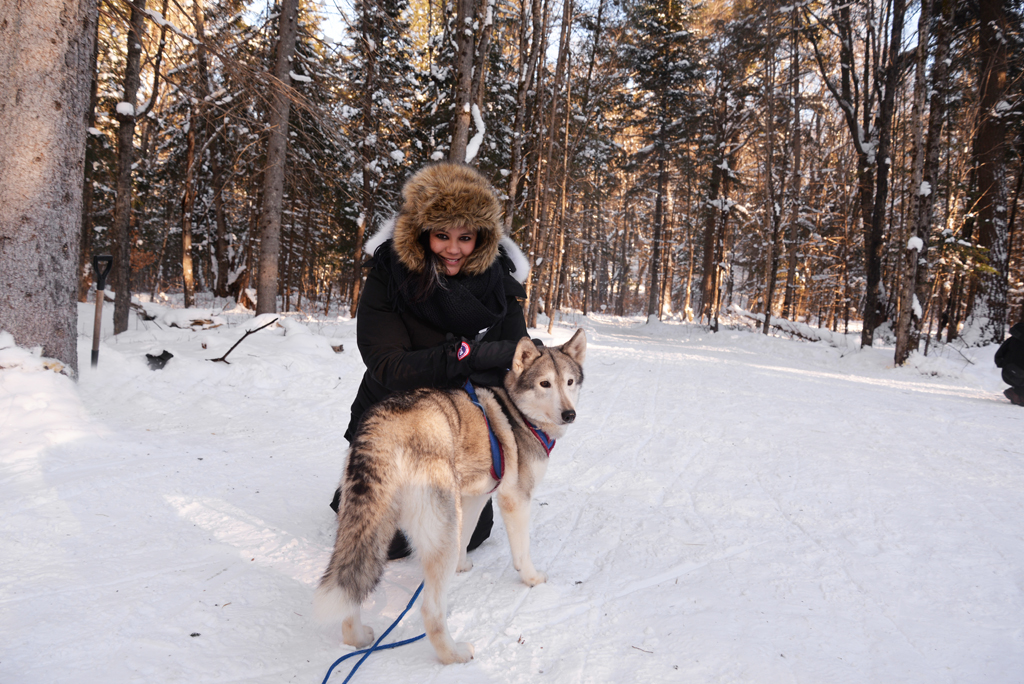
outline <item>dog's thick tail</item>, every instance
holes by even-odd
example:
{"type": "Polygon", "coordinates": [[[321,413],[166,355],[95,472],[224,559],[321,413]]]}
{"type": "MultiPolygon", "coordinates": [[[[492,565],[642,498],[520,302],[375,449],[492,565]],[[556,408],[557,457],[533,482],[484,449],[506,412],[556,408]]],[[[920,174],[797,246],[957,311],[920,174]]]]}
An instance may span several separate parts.
{"type": "Polygon", "coordinates": [[[338,527],[333,554],[316,592],[314,603],[315,616],[322,621],[349,613],[353,606],[358,607],[373,590],[381,578],[386,563],[389,544],[397,529],[398,512],[397,489],[399,480],[394,458],[378,458],[369,442],[358,434],[349,452],[338,515],[338,527]]]}

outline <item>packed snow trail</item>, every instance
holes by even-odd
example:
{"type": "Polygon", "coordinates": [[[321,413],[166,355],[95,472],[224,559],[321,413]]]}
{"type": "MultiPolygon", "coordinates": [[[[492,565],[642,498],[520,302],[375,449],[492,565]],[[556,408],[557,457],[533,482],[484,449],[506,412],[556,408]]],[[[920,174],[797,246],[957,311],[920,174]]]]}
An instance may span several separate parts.
{"type": "MultiPolygon", "coordinates": [[[[590,338],[578,419],[555,448],[532,508],[532,556],[549,583],[528,589],[513,570],[500,517],[489,540],[472,555],[475,568],[452,581],[449,623],[455,639],[474,642],[477,657],[467,665],[441,666],[426,641],[371,656],[353,681],[406,683],[803,682],[1024,682],[1024,411],[1005,402],[990,348],[915,359],[909,368],[891,369],[891,349],[842,349],[726,329],[715,335],[693,325],[578,317],[590,338]]],[[[0,369],[0,682],[27,684],[57,682],[320,682],[333,660],[353,649],[340,644],[340,628],[320,628],[310,620],[310,599],[333,543],[333,517],[327,505],[343,465],[348,408],[363,370],[354,341],[354,322],[285,315],[285,325],[252,335],[223,363],[210,363],[262,320],[231,311],[220,328],[198,332],[147,323],[104,342],[97,370],[84,363],[79,384],[45,370],[0,369]],[[144,354],[168,349],[175,356],[162,371],[149,371],[144,354]]],[[[400,613],[422,577],[412,559],[390,563],[381,585],[364,606],[364,618],[379,634],[400,613]]],[[[388,639],[401,640],[423,632],[419,611],[414,609],[388,639]]],[[[79,357],[89,357],[91,316],[84,304],[79,357]]],[[[532,331],[550,344],[566,340],[574,329],[566,321],[551,336],[532,331]]]]}

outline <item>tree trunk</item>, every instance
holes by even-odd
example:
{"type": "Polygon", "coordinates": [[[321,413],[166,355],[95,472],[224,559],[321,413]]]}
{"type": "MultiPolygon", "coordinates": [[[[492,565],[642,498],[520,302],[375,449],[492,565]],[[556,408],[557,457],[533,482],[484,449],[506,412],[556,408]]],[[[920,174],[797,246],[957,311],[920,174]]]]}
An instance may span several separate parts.
{"type": "Polygon", "coordinates": [[[24,347],[42,346],[44,355],[61,361],[72,376],[77,375],[77,278],[87,116],[97,14],[94,0],[40,0],[32,3],[2,3],[0,11],[0,219],[0,329],[13,335],[15,343],[24,347]]]}
{"type": "Polygon", "coordinates": [[[583,271],[582,302],[582,313],[585,317],[593,304],[594,298],[591,290],[594,286],[593,274],[595,270],[592,234],[592,219],[601,203],[587,201],[585,228],[581,258],[581,263],[583,271]]]}
{"type": "Polygon", "coordinates": [[[185,308],[191,308],[195,306],[194,295],[195,290],[192,251],[192,217],[194,205],[194,185],[193,181],[195,161],[195,130],[198,123],[193,111],[188,121],[186,164],[186,171],[182,204],[182,268],[184,303],[185,308]]]}
{"type": "Polygon", "coordinates": [[[555,302],[555,306],[546,306],[549,310],[548,331],[550,334],[553,328],[554,314],[557,310],[561,301],[562,283],[565,274],[563,268],[565,263],[564,259],[566,224],[567,186],[569,171],[569,113],[571,109],[571,82],[567,82],[566,87],[563,146],[563,153],[559,199],[558,234],[552,266],[552,286],[549,290],[548,301],[555,302]]]}
{"type": "MultiPolygon", "coordinates": [[[[655,206],[650,274],[647,313],[648,319],[652,316],[660,316],[659,305],[661,289],[660,276],[660,269],[664,216],[664,200],[666,189],[668,172],[665,157],[667,152],[665,139],[659,139],[657,144],[658,154],[658,169],[657,192],[655,206]]],[[[664,119],[659,128],[663,131],[666,123],[664,119]]]]}
{"type": "Polygon", "coordinates": [[[450,127],[451,135],[451,146],[448,160],[461,163],[466,161],[466,151],[469,139],[469,130],[472,118],[471,114],[474,60],[476,44],[476,32],[470,27],[474,24],[476,0],[457,0],[457,11],[455,25],[455,39],[457,46],[457,52],[455,68],[455,90],[453,100],[456,106],[450,127]]]}
{"type": "Polygon", "coordinates": [[[1007,37],[1009,29],[1003,0],[979,0],[979,82],[980,96],[978,118],[979,124],[974,143],[973,151],[977,172],[978,199],[976,203],[979,245],[988,251],[988,264],[992,270],[977,277],[975,299],[967,325],[974,334],[965,338],[969,344],[978,346],[1003,342],[1006,333],[1008,285],[1006,158],[1007,124],[1003,113],[1011,108],[1004,101],[1007,83],[1007,37]]]}
{"type": "Polygon", "coordinates": [[[661,293],[658,311],[659,319],[665,314],[666,308],[670,315],[673,309],[672,302],[672,291],[676,267],[674,240],[674,200],[671,182],[667,182],[664,201],[664,207],[662,259],[663,264],[661,293]]]}
{"type": "Polygon", "coordinates": [[[551,88],[551,100],[547,121],[542,118],[545,137],[538,144],[544,151],[538,165],[539,186],[540,218],[538,225],[538,239],[546,245],[545,252],[550,252],[550,257],[540,264],[537,283],[540,288],[542,277],[547,286],[544,290],[546,296],[544,304],[545,312],[549,318],[549,328],[553,314],[552,284],[557,275],[554,258],[556,243],[558,236],[554,234],[545,235],[551,228],[548,217],[554,213],[547,196],[552,185],[555,132],[557,128],[557,111],[558,95],[562,87],[564,77],[570,55],[569,34],[568,28],[571,22],[573,0],[563,0],[562,24],[560,30],[559,49],[554,78],[551,88]]]}
{"type": "Polygon", "coordinates": [[[949,66],[947,62],[950,40],[951,0],[936,0],[941,6],[936,35],[936,45],[931,82],[925,76],[928,57],[929,28],[932,3],[927,1],[923,4],[919,26],[917,74],[911,124],[914,131],[915,156],[914,160],[911,239],[916,238],[914,246],[908,244],[905,256],[903,286],[901,296],[894,361],[896,365],[903,365],[911,353],[918,349],[923,321],[923,312],[929,304],[928,262],[927,258],[932,221],[942,128],[946,108],[945,103],[949,66]],[[928,93],[929,113],[927,132],[923,132],[921,120],[926,93],[928,93]]]}
{"type": "Polygon", "coordinates": [[[465,164],[472,163],[483,143],[485,128],[483,124],[484,103],[486,92],[486,77],[489,63],[488,56],[490,42],[493,26],[493,7],[488,0],[481,0],[477,11],[476,30],[477,35],[475,44],[472,71],[473,76],[471,85],[470,100],[474,122],[479,127],[472,140],[468,142],[464,157],[465,164]]]}
{"type": "MultiPolygon", "coordinates": [[[[542,0],[532,0],[531,18],[532,22],[532,32],[530,40],[529,55],[525,63],[520,66],[517,93],[515,116],[513,122],[511,160],[504,220],[504,233],[511,236],[516,205],[521,181],[523,177],[523,150],[525,139],[528,94],[533,86],[533,79],[541,51],[545,41],[543,30],[542,0]]],[[[526,2],[523,6],[524,14],[521,19],[520,55],[526,54],[527,34],[525,12],[526,2]]]]}
{"type": "MultiPolygon", "coordinates": [[[[223,193],[227,183],[227,179],[220,157],[220,147],[219,143],[213,143],[210,148],[216,231],[214,246],[214,255],[217,273],[214,294],[218,297],[229,297],[228,280],[230,275],[231,263],[229,252],[228,233],[223,198],[223,193]]],[[[213,132],[212,134],[219,137],[219,133],[213,132]]]]}
{"type": "MultiPolygon", "coordinates": [[[[528,303],[526,314],[528,327],[536,327],[539,302],[540,269],[537,260],[540,254],[541,232],[545,179],[542,169],[542,152],[544,148],[543,141],[539,135],[533,134],[535,141],[530,151],[525,157],[524,168],[534,168],[534,179],[530,192],[531,197],[529,238],[526,247],[529,256],[530,274],[524,285],[528,303]]],[[[532,120],[536,126],[543,128],[546,89],[543,80],[545,70],[544,61],[537,59],[536,72],[532,80],[535,93],[532,120]]],[[[547,0],[544,1],[539,29],[540,53],[545,53],[547,49],[547,0]]],[[[534,32],[538,27],[538,20],[534,17],[534,32]]]]}
{"type": "Polygon", "coordinates": [[[800,118],[800,83],[798,34],[796,30],[797,12],[791,12],[794,29],[792,33],[790,83],[793,114],[791,121],[792,167],[791,194],[788,233],[786,241],[787,263],[787,275],[783,305],[781,314],[782,318],[790,318],[794,304],[796,286],[797,254],[801,209],[802,130],[800,118]]]}
{"type": "Polygon", "coordinates": [[[227,229],[223,198],[223,193],[227,183],[221,159],[221,141],[215,123],[210,114],[212,103],[208,101],[211,91],[208,70],[208,61],[206,45],[204,12],[200,0],[193,2],[193,18],[199,43],[196,48],[196,55],[199,79],[199,91],[202,101],[202,119],[207,136],[212,136],[206,144],[210,152],[215,223],[216,232],[213,247],[213,256],[216,269],[216,278],[214,286],[214,295],[218,297],[229,297],[228,284],[230,261],[228,253],[227,229]]]}
{"type": "MultiPolygon", "coordinates": [[[[769,335],[777,277],[779,257],[779,241],[781,229],[782,209],[779,203],[786,194],[776,184],[775,131],[774,127],[775,113],[776,63],[774,57],[776,50],[775,22],[769,18],[767,23],[768,37],[765,48],[765,74],[762,99],[766,106],[765,147],[765,203],[769,217],[770,237],[765,263],[766,283],[762,334],[769,335]]],[[[774,3],[769,3],[767,8],[770,12],[774,12],[774,3]]]]}
{"type": "MultiPolygon", "coordinates": [[[[883,37],[872,32],[867,36],[862,50],[856,51],[852,3],[836,4],[833,11],[834,33],[838,39],[840,85],[831,80],[831,70],[825,63],[816,34],[812,32],[805,33],[812,47],[823,81],[841,110],[857,155],[857,171],[859,194],[859,213],[864,232],[866,291],[863,319],[862,346],[870,346],[873,342],[873,332],[879,321],[879,289],[881,282],[881,253],[886,202],[888,194],[889,151],[895,94],[901,72],[900,50],[906,5],[906,0],[894,0],[891,9],[891,29],[886,61],[882,62],[876,43],[883,37]],[[867,133],[877,131],[877,142],[867,139],[867,133]],[[875,93],[883,95],[875,112],[875,93]],[[860,76],[857,67],[857,55],[862,55],[860,76]]],[[[872,5],[868,18],[869,32],[882,24],[874,14],[872,5]]]]}
{"type": "MultiPolygon", "coordinates": [[[[78,298],[79,302],[87,302],[89,291],[93,283],[93,275],[91,270],[92,242],[94,226],[92,219],[93,209],[93,169],[94,155],[90,153],[90,147],[99,145],[98,139],[90,134],[87,138],[84,170],[80,252],[78,272],[79,281],[78,298]]],[[[92,129],[95,125],[98,96],[98,22],[95,22],[93,36],[93,49],[90,68],[91,76],[91,94],[87,111],[88,128],[92,129]]]]}
{"type": "Polygon", "coordinates": [[[874,202],[865,236],[866,280],[865,306],[863,315],[862,346],[872,346],[874,329],[882,322],[879,309],[879,290],[882,279],[881,267],[884,225],[889,188],[890,153],[892,125],[895,108],[895,94],[900,80],[901,66],[899,57],[903,32],[906,4],[905,0],[894,0],[892,7],[892,22],[888,61],[884,71],[883,96],[879,104],[877,123],[879,133],[875,161],[875,183],[874,202]]]}
{"type": "Polygon", "coordinates": [[[136,100],[140,82],[141,43],[146,0],[137,0],[131,7],[127,45],[123,102],[130,106],[116,112],[116,117],[119,123],[117,150],[118,158],[116,196],[112,229],[113,257],[112,277],[115,293],[114,321],[113,326],[115,334],[127,331],[130,302],[130,262],[131,242],[130,229],[133,187],[133,166],[135,162],[134,138],[136,122],[136,100]]]}
{"type": "Polygon", "coordinates": [[[702,319],[707,315],[709,324],[714,298],[714,293],[717,287],[717,265],[714,260],[715,252],[715,239],[718,217],[720,212],[717,207],[723,172],[720,161],[712,166],[703,236],[703,246],[701,299],[698,317],[702,319]]]}
{"type": "Polygon", "coordinates": [[[264,176],[263,195],[263,208],[260,220],[260,244],[259,273],[257,287],[257,314],[276,313],[279,272],[278,263],[280,248],[281,223],[291,98],[291,61],[297,37],[297,10],[298,0],[282,0],[282,7],[279,19],[279,37],[276,54],[275,77],[270,115],[270,132],[267,150],[267,165],[264,176]]]}
{"type": "Polygon", "coordinates": [[[353,266],[352,270],[350,316],[356,317],[361,291],[363,271],[361,264],[364,239],[367,230],[374,225],[376,205],[376,187],[371,170],[376,154],[375,144],[367,141],[380,139],[379,117],[374,97],[380,87],[380,76],[378,68],[378,47],[381,43],[380,36],[374,32],[379,23],[375,5],[369,1],[360,5],[361,16],[360,21],[362,32],[357,48],[362,55],[365,72],[363,91],[360,96],[361,112],[357,132],[359,138],[362,163],[361,213],[357,221],[357,229],[353,250],[353,266]]]}
{"type": "Polygon", "coordinates": [[[625,300],[628,289],[629,262],[628,257],[629,229],[627,197],[624,191],[623,197],[621,243],[621,249],[620,264],[618,282],[618,295],[616,305],[616,316],[625,316],[625,300]]]}

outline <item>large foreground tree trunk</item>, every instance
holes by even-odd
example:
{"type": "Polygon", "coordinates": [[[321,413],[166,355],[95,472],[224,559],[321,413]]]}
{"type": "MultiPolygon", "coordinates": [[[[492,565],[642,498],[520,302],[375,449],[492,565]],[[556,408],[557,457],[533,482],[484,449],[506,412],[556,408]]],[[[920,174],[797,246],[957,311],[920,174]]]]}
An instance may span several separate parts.
{"type": "Polygon", "coordinates": [[[77,371],[77,278],[87,117],[97,16],[95,0],[38,0],[32,3],[0,3],[0,329],[12,334],[17,345],[42,346],[43,354],[63,362],[73,376],[77,371]]]}
{"type": "Polygon", "coordinates": [[[267,155],[267,167],[264,175],[263,196],[263,210],[260,220],[260,251],[256,314],[276,313],[279,274],[278,261],[280,249],[280,238],[291,97],[291,61],[295,46],[297,33],[297,0],[282,0],[282,8],[279,20],[279,37],[276,58],[274,91],[270,119],[270,131],[267,155]]]}

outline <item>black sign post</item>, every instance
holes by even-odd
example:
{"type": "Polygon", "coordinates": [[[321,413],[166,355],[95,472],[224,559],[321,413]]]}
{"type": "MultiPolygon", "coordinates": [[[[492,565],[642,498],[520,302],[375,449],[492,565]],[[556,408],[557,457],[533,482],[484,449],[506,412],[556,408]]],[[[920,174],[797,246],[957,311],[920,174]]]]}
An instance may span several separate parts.
{"type": "Polygon", "coordinates": [[[113,258],[109,255],[94,255],[92,262],[93,269],[96,279],[96,303],[91,361],[91,366],[96,367],[98,363],[100,337],[104,292],[106,285],[106,279],[111,269],[113,258]]]}

